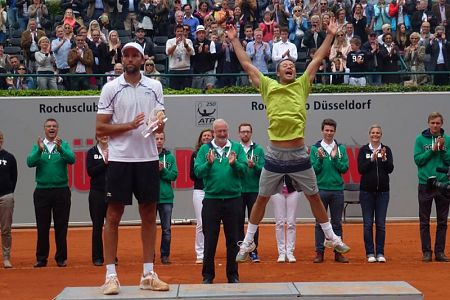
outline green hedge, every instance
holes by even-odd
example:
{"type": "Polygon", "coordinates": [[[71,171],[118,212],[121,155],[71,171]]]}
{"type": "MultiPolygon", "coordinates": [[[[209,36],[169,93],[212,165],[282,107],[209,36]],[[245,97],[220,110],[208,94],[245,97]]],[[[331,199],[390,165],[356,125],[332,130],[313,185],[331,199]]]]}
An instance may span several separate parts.
{"type": "MultiPolygon", "coordinates": [[[[397,93],[406,92],[446,92],[450,91],[450,86],[435,86],[429,85],[413,87],[405,87],[401,85],[394,85],[372,86],[360,87],[345,85],[314,85],[312,91],[314,93],[370,93],[393,92],[397,93]]],[[[22,96],[74,96],[99,95],[100,91],[95,90],[77,91],[51,90],[2,90],[0,93],[0,97],[22,96]]],[[[207,91],[189,88],[182,90],[165,89],[164,92],[166,95],[189,94],[254,94],[259,92],[255,88],[246,86],[244,87],[233,87],[235,86],[218,89],[207,90],[207,91]]]]}

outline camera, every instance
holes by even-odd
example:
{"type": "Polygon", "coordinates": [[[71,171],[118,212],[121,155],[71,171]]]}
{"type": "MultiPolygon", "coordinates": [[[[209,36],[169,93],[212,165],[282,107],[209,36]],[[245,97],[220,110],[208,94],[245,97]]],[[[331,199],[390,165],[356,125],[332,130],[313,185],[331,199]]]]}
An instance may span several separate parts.
{"type": "MultiPolygon", "coordinates": [[[[437,190],[447,195],[450,195],[450,183],[445,183],[437,181],[437,180],[436,176],[432,176],[427,179],[427,186],[426,190],[429,191],[437,190]]],[[[446,174],[449,179],[450,177],[450,167],[446,168],[438,167],[437,169],[436,167],[436,172],[446,174]]]]}

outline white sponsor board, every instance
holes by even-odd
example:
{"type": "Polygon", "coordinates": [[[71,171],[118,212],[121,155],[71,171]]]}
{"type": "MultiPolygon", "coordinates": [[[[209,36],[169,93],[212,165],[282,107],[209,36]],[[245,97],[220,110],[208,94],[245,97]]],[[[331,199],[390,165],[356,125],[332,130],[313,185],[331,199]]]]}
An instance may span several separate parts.
{"type": "MultiPolygon", "coordinates": [[[[404,94],[321,94],[311,95],[308,104],[308,118],[306,132],[307,145],[311,145],[321,138],[320,125],[324,118],[334,118],[337,122],[336,139],[349,147],[350,163],[350,170],[345,177],[346,182],[359,182],[355,158],[357,149],[368,141],[368,128],[371,124],[378,123],[383,127],[383,142],[392,148],[395,168],[391,178],[391,197],[387,217],[406,218],[418,216],[416,168],[413,161],[413,148],[416,135],[427,127],[427,115],[433,111],[439,111],[448,119],[450,110],[449,93],[406,93],[404,94]]],[[[68,141],[76,155],[77,161],[70,169],[70,183],[72,190],[71,222],[89,222],[88,201],[89,182],[85,169],[85,153],[91,147],[94,140],[97,97],[66,97],[62,98],[40,97],[0,98],[0,128],[5,134],[4,148],[14,154],[18,162],[19,177],[15,195],[14,223],[35,223],[32,194],[35,186],[34,178],[35,170],[26,167],[26,157],[39,136],[43,136],[43,122],[50,117],[58,120],[60,124],[60,136],[68,141]]],[[[218,118],[223,118],[230,124],[230,138],[238,139],[237,128],[241,122],[250,122],[253,126],[254,135],[253,140],[258,144],[267,145],[267,124],[264,107],[259,95],[182,95],[165,97],[167,115],[169,120],[166,126],[166,147],[176,155],[180,175],[175,185],[175,201],[173,219],[194,219],[192,203],[192,183],[189,178],[189,158],[199,133],[202,129],[212,126],[212,122],[218,118]]],[[[298,208],[298,218],[311,218],[310,208],[306,201],[302,201],[298,208]]],[[[124,220],[139,220],[136,204],[126,209],[124,220]]],[[[360,208],[356,206],[351,209],[351,215],[360,215],[360,208]]],[[[265,217],[273,217],[272,211],[269,207],[265,217]]]]}

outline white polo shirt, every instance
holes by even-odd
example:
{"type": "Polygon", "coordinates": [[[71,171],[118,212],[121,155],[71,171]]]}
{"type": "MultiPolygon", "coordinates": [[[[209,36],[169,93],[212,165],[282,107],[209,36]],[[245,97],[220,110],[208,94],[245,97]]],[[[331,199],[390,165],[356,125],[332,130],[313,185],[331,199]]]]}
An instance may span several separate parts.
{"type": "MultiPolygon", "coordinates": [[[[131,122],[139,113],[144,112],[146,121],[154,108],[158,106],[164,107],[164,103],[162,86],[159,81],[142,76],[138,84],[134,86],[126,82],[123,74],[117,78],[105,84],[102,90],[98,104],[98,114],[108,114],[112,115],[111,124],[121,124],[131,122]]],[[[126,162],[145,162],[158,160],[158,154],[154,133],[145,139],[141,132],[148,126],[145,123],[138,128],[110,138],[109,141],[109,161],[126,162]]]]}

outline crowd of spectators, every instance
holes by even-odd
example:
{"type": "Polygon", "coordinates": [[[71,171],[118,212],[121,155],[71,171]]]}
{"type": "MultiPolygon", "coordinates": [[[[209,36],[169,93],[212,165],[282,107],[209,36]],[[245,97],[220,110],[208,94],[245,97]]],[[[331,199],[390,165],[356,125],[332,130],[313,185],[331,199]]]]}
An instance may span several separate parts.
{"type": "Polygon", "coordinates": [[[17,75],[0,77],[0,89],[99,89],[116,74],[115,65],[121,63],[121,48],[126,42],[135,41],[144,48],[146,62],[142,72],[178,90],[186,87],[207,88],[249,84],[246,76],[224,76],[219,73],[239,73],[241,69],[233,49],[226,35],[226,26],[232,24],[237,27],[242,44],[255,65],[262,73],[273,72],[279,60],[288,59],[295,61],[298,71],[302,72],[324,39],[330,19],[335,17],[339,27],[330,55],[324,60],[316,79],[316,83],[331,84],[349,83],[355,85],[397,83],[416,85],[431,83],[442,85],[449,84],[449,74],[398,76],[399,69],[414,72],[437,71],[450,71],[450,48],[445,34],[450,31],[450,0],[330,0],[195,0],[61,0],[60,6],[64,11],[63,15],[52,15],[45,0],[9,0],[0,3],[0,73],[9,73],[17,75]],[[359,74],[370,71],[391,73],[383,74],[359,74]],[[107,74],[111,76],[89,76],[89,74],[107,74]],[[174,74],[167,78],[159,74],[174,74]],[[63,76],[68,73],[80,76],[63,76]],[[183,76],[183,74],[193,74],[198,76],[183,76]]]}

